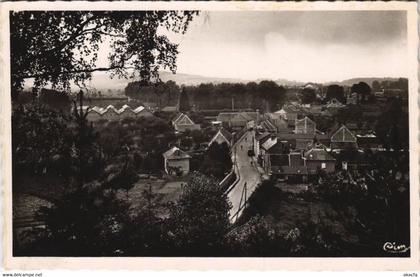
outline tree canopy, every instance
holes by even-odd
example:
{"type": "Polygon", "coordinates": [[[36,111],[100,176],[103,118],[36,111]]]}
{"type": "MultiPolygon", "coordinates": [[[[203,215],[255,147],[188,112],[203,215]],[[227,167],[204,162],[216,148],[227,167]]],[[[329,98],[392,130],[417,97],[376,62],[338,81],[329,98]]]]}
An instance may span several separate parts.
{"type": "Polygon", "coordinates": [[[170,80],[166,82],[160,82],[153,84],[145,85],[144,82],[138,81],[128,83],[124,90],[125,95],[143,102],[150,103],[155,103],[158,107],[167,106],[176,106],[180,93],[180,89],[178,85],[173,81],[170,80]]]}
{"type": "Polygon", "coordinates": [[[333,85],[329,85],[327,88],[326,99],[328,100],[332,100],[330,99],[335,98],[342,103],[345,103],[344,88],[341,86],[334,84],[333,85]]]}
{"type": "Polygon", "coordinates": [[[184,33],[193,17],[198,12],[190,11],[11,11],[10,17],[11,74],[12,94],[14,99],[22,88],[26,79],[34,79],[34,89],[50,84],[55,88],[70,90],[70,80],[79,85],[83,85],[85,81],[91,78],[93,71],[109,71],[111,76],[139,78],[147,83],[153,80],[159,80],[159,69],[165,68],[175,72],[176,68],[177,44],[170,42],[168,38],[159,31],[163,29],[177,33],[184,33]],[[109,65],[105,67],[97,67],[98,55],[100,49],[105,43],[109,43],[111,50],[108,56],[109,65]]]}
{"type": "Polygon", "coordinates": [[[191,107],[189,101],[188,95],[185,90],[185,88],[183,88],[180,95],[179,102],[179,111],[184,112],[189,111],[191,107]]]}
{"type": "Polygon", "coordinates": [[[224,143],[220,144],[216,143],[212,143],[205,154],[203,162],[201,164],[200,171],[208,176],[212,176],[220,180],[222,180],[231,169],[232,167],[232,162],[229,147],[225,141],[224,143]]]}
{"type": "Polygon", "coordinates": [[[306,104],[310,104],[314,102],[316,99],[316,93],[314,89],[310,88],[304,88],[302,91],[302,95],[301,97],[302,103],[306,104]]]}
{"type": "Polygon", "coordinates": [[[363,82],[359,82],[358,84],[354,84],[351,88],[351,91],[357,93],[358,97],[358,101],[361,100],[361,103],[364,103],[368,101],[370,99],[368,99],[371,94],[371,89],[369,85],[367,83],[363,82]]]}
{"type": "Polygon", "coordinates": [[[175,238],[176,246],[179,250],[179,254],[194,255],[199,255],[203,253],[210,255],[218,253],[222,248],[224,237],[228,230],[229,226],[229,214],[230,204],[226,196],[215,180],[210,179],[199,173],[193,173],[188,183],[184,185],[183,192],[178,201],[170,209],[171,231],[175,238]]]}
{"type": "Polygon", "coordinates": [[[272,81],[262,81],[258,83],[252,82],[246,84],[238,83],[205,84],[197,86],[186,86],[185,89],[188,95],[190,103],[200,109],[250,109],[258,109],[261,111],[274,111],[280,107],[284,103],[286,95],[286,89],[272,81]]]}

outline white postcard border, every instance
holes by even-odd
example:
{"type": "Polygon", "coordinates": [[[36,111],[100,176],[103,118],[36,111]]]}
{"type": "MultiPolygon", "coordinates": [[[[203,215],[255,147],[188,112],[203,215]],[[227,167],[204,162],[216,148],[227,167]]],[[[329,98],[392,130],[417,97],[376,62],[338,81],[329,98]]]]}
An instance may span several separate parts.
{"type": "Polygon", "coordinates": [[[167,270],[171,269],[182,270],[414,270],[420,268],[419,245],[419,149],[418,66],[418,22],[417,3],[413,2],[259,2],[89,2],[76,1],[72,2],[16,2],[0,3],[0,27],[1,31],[0,48],[0,90],[1,96],[0,115],[0,149],[2,158],[0,162],[1,171],[3,214],[3,264],[6,269],[86,269],[167,270]],[[73,10],[154,10],[159,9],[198,10],[229,10],[233,11],[270,10],[407,10],[408,39],[407,48],[410,68],[409,85],[409,113],[410,135],[410,180],[411,258],[158,258],[123,258],[119,257],[101,258],[12,257],[12,237],[11,144],[10,70],[9,21],[9,10],[62,10],[64,9],[73,10]]]}

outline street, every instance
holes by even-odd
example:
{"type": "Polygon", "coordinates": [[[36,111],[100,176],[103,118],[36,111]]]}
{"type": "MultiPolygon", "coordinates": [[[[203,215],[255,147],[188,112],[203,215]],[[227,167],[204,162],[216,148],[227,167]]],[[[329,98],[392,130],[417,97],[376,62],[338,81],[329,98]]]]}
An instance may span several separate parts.
{"type": "Polygon", "coordinates": [[[232,204],[232,207],[230,211],[230,219],[233,223],[239,218],[247,201],[257,187],[261,180],[260,174],[254,164],[254,162],[251,157],[248,156],[248,150],[252,149],[252,147],[254,136],[254,131],[248,131],[244,136],[234,147],[233,152],[235,155],[234,162],[236,162],[237,168],[236,172],[238,177],[239,177],[239,181],[228,194],[228,197],[232,204]]]}

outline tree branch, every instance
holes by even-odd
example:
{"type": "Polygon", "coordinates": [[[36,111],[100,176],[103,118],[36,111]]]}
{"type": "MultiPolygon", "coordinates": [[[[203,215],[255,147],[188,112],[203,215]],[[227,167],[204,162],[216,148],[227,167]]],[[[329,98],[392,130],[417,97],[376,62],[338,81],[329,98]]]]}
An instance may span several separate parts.
{"type": "Polygon", "coordinates": [[[69,42],[73,40],[79,36],[83,34],[84,30],[83,30],[85,26],[95,19],[99,18],[95,15],[93,15],[93,16],[87,19],[82,23],[81,24],[70,37],[65,40],[60,44],[57,46],[52,48],[45,51],[46,53],[55,51],[63,49],[69,42]]]}
{"type": "Polygon", "coordinates": [[[20,77],[23,79],[37,78],[61,75],[69,74],[86,73],[98,72],[109,71],[115,69],[134,69],[134,67],[118,66],[112,66],[110,67],[105,67],[86,69],[82,69],[76,70],[66,71],[55,73],[45,73],[29,75],[24,75],[20,77]]]}

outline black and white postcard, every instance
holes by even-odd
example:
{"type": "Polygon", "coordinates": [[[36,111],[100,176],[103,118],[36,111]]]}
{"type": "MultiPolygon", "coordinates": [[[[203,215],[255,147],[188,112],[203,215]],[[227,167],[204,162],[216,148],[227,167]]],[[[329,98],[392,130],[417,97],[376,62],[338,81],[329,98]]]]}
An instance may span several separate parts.
{"type": "Polygon", "coordinates": [[[417,3],[413,2],[219,2],[22,2],[0,4],[1,18],[1,168],[2,176],[5,268],[194,269],[231,269],[406,270],[419,268],[418,65],[417,3]]]}

